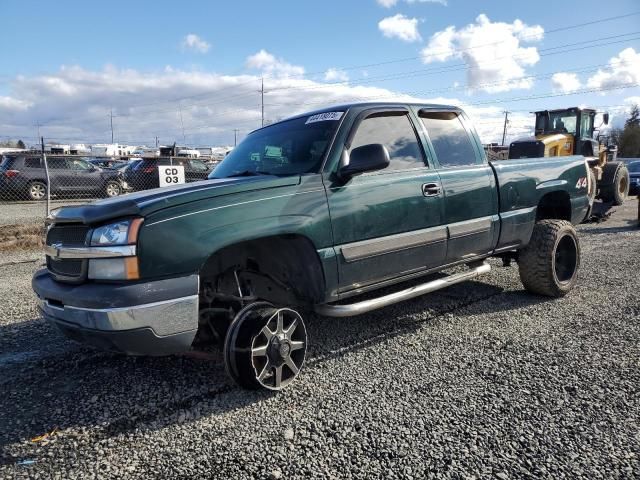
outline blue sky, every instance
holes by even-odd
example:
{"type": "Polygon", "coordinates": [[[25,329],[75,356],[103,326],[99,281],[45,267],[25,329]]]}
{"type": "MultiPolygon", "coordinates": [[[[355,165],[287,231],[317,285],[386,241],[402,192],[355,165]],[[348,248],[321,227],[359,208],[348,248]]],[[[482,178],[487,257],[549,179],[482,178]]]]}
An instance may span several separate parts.
{"type": "Polygon", "coordinates": [[[638,0],[597,1],[564,2],[386,0],[325,1],[137,2],[117,0],[106,2],[2,0],[0,14],[4,20],[0,35],[3,48],[0,78],[0,136],[35,136],[33,125],[40,122],[45,136],[69,139],[106,140],[104,117],[114,108],[120,141],[149,141],[157,131],[168,142],[172,136],[187,143],[226,143],[234,126],[246,132],[258,126],[258,78],[266,75],[266,86],[277,91],[266,95],[268,121],[346,98],[347,94],[364,98],[411,93],[422,100],[442,99],[470,105],[470,114],[487,126],[480,131],[487,141],[494,139],[502,109],[514,110],[512,136],[527,126],[527,110],[583,104],[613,106],[623,118],[624,107],[640,95],[640,88],[615,88],[640,82],[640,14],[574,29],[554,31],[568,26],[640,11],[638,0]],[[602,88],[606,91],[537,99],[530,97],[602,88]],[[340,91],[319,84],[347,80],[340,91]],[[509,55],[524,59],[517,64],[509,63],[509,55]],[[307,102],[306,86],[313,94],[314,102],[307,102]],[[501,32],[499,24],[507,25],[511,33],[501,32]],[[158,106],[136,109],[137,104],[158,106]],[[551,81],[550,74],[564,73],[551,81]]]}

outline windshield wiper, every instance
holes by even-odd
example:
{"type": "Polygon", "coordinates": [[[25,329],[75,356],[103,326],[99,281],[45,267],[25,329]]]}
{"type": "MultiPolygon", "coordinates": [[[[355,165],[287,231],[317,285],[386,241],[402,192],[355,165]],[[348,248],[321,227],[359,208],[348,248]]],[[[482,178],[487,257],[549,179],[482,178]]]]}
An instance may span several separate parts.
{"type": "Polygon", "coordinates": [[[226,178],[239,177],[255,176],[266,175],[272,175],[271,173],[267,172],[259,171],[245,170],[243,171],[235,172],[227,176],[226,178]]]}

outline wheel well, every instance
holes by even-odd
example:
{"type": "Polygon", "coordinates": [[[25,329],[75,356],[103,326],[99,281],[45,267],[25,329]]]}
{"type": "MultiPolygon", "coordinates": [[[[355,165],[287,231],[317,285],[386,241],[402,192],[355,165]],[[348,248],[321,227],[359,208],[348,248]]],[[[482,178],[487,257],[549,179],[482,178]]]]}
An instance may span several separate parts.
{"type": "Polygon", "coordinates": [[[556,191],[545,194],[540,200],[537,207],[536,220],[551,219],[555,219],[571,221],[571,204],[569,194],[564,191],[556,191]]]}
{"type": "Polygon", "coordinates": [[[322,266],[313,243],[304,236],[291,234],[266,237],[242,242],[226,247],[212,254],[200,269],[201,287],[207,283],[213,281],[229,272],[236,272],[241,285],[257,297],[275,304],[296,305],[312,305],[322,300],[324,294],[325,282],[322,266]]]}

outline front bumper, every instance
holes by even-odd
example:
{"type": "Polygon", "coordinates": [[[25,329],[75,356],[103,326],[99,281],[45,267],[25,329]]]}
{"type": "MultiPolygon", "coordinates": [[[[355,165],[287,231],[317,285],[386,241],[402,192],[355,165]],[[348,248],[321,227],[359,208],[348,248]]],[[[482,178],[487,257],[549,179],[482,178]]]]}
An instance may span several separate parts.
{"type": "Polygon", "coordinates": [[[189,350],[196,333],[198,324],[198,275],[129,284],[110,284],[88,283],[77,285],[56,282],[45,268],[34,274],[32,285],[38,297],[39,307],[45,319],[53,323],[69,338],[103,349],[134,355],[167,355],[189,350]]]}

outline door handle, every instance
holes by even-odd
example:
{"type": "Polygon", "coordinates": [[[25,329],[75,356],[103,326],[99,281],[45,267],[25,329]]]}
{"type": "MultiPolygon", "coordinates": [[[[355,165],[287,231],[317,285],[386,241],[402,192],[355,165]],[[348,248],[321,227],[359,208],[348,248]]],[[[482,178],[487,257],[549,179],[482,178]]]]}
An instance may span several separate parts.
{"type": "Polygon", "coordinates": [[[441,186],[437,183],[425,183],[427,184],[422,184],[422,192],[423,196],[427,197],[434,196],[439,196],[441,191],[441,186]]]}

